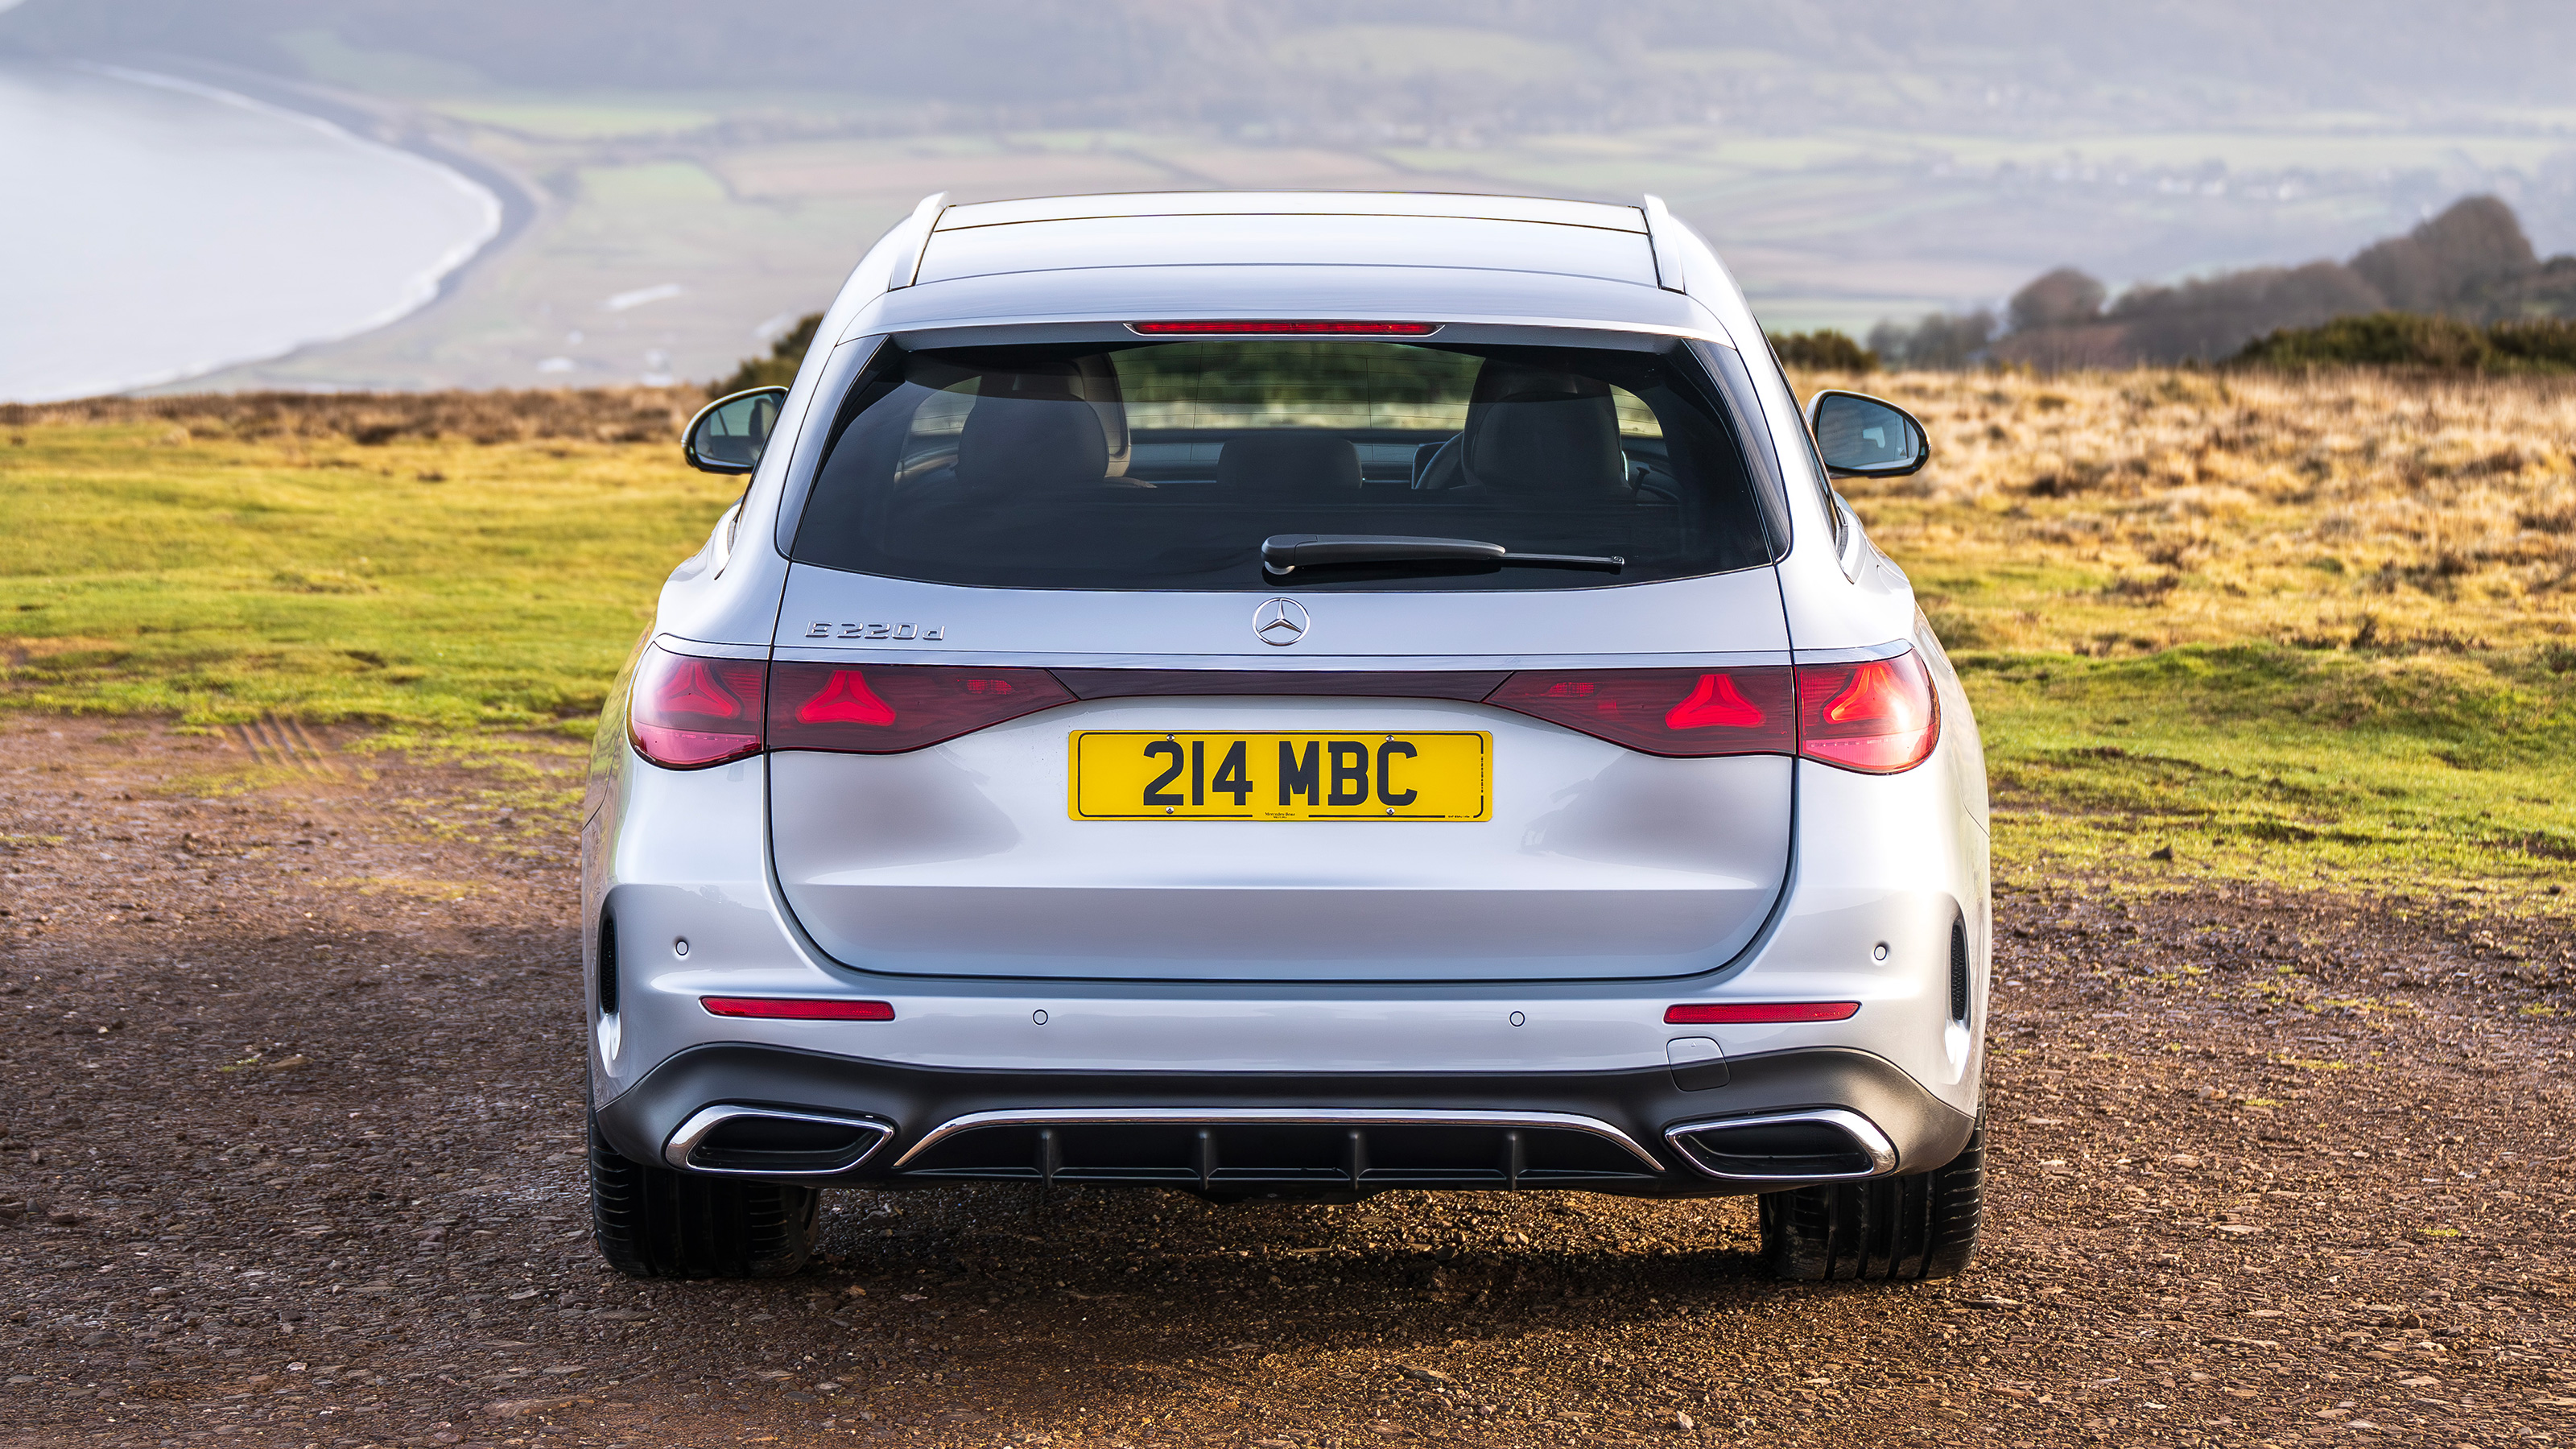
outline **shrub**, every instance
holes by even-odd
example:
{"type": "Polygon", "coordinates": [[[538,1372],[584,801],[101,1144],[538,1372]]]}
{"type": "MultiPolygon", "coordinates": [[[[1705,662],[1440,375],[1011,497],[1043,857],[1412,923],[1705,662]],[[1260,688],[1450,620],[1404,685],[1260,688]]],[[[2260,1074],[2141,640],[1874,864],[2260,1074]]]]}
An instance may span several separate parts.
{"type": "Polygon", "coordinates": [[[1770,342],[1783,366],[1804,370],[1864,373],[1874,371],[1879,365],[1880,358],[1843,332],[1833,329],[1819,329],[1808,333],[1768,333],[1770,342]]]}
{"type": "Polygon", "coordinates": [[[718,398],[756,387],[791,385],[803,358],[813,342],[824,316],[820,312],[804,316],[794,328],[776,341],[769,356],[745,359],[734,373],[709,385],[708,397],[718,398]]]}
{"type": "Polygon", "coordinates": [[[2449,372],[2512,373],[2576,373],[2576,320],[2544,319],[2500,322],[2483,327],[2453,318],[2381,311],[2367,316],[2341,318],[2313,327],[2278,330],[2248,345],[2234,360],[2241,364],[2281,368],[2355,366],[2400,367],[2449,372]]]}

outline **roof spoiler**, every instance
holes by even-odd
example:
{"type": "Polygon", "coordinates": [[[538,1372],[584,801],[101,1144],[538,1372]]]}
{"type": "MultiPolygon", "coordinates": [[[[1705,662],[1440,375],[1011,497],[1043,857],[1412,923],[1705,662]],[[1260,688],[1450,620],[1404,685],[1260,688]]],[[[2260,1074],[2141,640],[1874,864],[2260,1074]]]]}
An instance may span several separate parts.
{"type": "Polygon", "coordinates": [[[947,193],[943,192],[924,197],[901,226],[908,229],[909,246],[898,252],[885,284],[888,291],[909,287],[916,283],[927,244],[947,203],[947,193]]]}
{"type": "Polygon", "coordinates": [[[1677,227],[1663,199],[1653,194],[1645,194],[1642,207],[1658,283],[1661,288],[1678,293],[1688,293],[1680,252],[1668,242],[1677,227]]]}

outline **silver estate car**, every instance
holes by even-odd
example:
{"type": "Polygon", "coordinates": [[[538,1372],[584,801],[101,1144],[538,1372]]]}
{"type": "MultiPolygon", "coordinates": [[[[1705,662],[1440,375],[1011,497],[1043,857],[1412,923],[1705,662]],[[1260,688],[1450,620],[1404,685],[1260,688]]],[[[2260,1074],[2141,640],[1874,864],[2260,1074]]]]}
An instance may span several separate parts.
{"type": "Polygon", "coordinates": [[[807,1261],[820,1187],[929,1188],[968,1182],[1145,1186],[1235,1200],[1346,1201],[1389,1189],[1582,1190],[1668,1199],[1757,1193],[1764,1256],[1785,1277],[1902,1280],[1955,1274],[1973,1249],[1980,1213],[1982,1045],[1990,935],[1986,782],[1970,708],[1902,573],[1873,547],[1829,480],[1915,472],[1929,453],[1915,418],[1859,393],[1798,401],[1714,251],[1663,208],[1459,194],[1104,195],[919,208],[864,255],[789,386],[719,400],[689,426],[689,461],[748,481],[701,550],[673,571],[599,731],[582,836],[594,1228],[605,1257],[636,1275],[777,1275],[807,1261]]]}

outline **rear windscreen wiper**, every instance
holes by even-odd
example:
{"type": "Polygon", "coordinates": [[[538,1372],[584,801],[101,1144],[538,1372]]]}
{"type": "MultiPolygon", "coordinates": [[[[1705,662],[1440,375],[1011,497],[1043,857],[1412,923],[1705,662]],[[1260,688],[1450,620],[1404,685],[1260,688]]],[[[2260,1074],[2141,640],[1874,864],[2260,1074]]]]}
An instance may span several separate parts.
{"type": "Polygon", "coordinates": [[[1305,566],[1403,562],[1441,562],[1544,565],[1620,569],[1626,564],[1622,556],[1589,556],[1514,552],[1500,544],[1474,540],[1406,536],[1297,534],[1270,536],[1260,547],[1266,572],[1283,576],[1305,566]]]}

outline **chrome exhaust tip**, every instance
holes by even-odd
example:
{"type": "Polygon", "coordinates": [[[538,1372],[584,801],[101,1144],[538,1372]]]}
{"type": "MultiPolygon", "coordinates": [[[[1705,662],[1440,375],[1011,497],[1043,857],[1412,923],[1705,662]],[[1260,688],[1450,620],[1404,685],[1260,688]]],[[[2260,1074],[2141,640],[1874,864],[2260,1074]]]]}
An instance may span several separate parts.
{"type": "Polygon", "coordinates": [[[667,1141],[662,1152],[667,1165],[691,1172],[766,1177],[835,1175],[857,1167],[894,1134],[893,1123],[862,1116],[743,1105],[716,1105],[703,1108],[688,1118],[667,1141]]]}
{"type": "Polygon", "coordinates": [[[1702,1174],[1723,1181],[1746,1184],[1818,1183],[1884,1176],[1895,1171],[1899,1157],[1893,1144],[1876,1125],[1860,1113],[1843,1108],[1820,1108],[1709,1120],[1672,1126],[1663,1134],[1676,1153],[1702,1174]]]}

